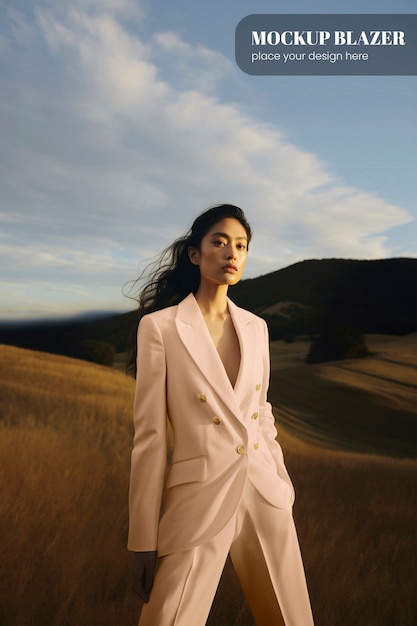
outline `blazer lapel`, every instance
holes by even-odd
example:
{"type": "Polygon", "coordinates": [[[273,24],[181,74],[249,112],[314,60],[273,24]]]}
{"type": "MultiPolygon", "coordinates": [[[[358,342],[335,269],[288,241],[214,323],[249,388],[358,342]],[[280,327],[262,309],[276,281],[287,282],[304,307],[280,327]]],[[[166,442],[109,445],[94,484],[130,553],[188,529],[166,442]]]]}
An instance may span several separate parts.
{"type": "Polygon", "coordinates": [[[250,314],[239,308],[228,298],[229,311],[240,343],[241,359],[239,371],[235,387],[232,386],[210,335],[203,317],[193,294],[191,292],[178,306],[175,323],[181,340],[198,368],[217,393],[235,414],[240,418],[241,414],[238,399],[242,390],[246,388],[251,372],[251,355],[256,347],[256,340],[254,336],[251,322],[252,318],[250,314]]]}
{"type": "Polygon", "coordinates": [[[228,305],[230,314],[240,343],[241,359],[240,367],[237,380],[234,389],[238,402],[253,384],[254,371],[253,373],[253,363],[256,362],[255,357],[255,352],[258,347],[256,337],[255,324],[253,324],[254,318],[252,314],[243,309],[238,307],[228,298],[228,305]]]}

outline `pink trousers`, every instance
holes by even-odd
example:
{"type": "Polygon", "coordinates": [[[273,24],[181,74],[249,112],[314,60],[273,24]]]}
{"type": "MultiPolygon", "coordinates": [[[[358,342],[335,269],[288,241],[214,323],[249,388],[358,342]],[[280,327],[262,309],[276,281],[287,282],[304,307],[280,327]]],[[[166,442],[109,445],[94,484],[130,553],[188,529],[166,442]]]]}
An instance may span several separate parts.
{"type": "Polygon", "coordinates": [[[291,510],[279,509],[269,505],[248,481],[239,506],[235,514],[222,531],[209,542],[186,551],[161,557],[149,603],[143,606],[138,626],[205,626],[227,556],[229,552],[244,594],[258,626],[314,626],[302,560],[291,510]]]}

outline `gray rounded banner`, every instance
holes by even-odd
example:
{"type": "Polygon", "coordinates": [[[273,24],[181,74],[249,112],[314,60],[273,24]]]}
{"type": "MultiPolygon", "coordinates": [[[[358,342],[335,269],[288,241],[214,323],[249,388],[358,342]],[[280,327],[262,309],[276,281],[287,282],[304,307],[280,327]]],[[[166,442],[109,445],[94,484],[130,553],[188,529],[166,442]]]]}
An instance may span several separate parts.
{"type": "Polygon", "coordinates": [[[236,27],[235,36],[235,51],[236,61],[241,70],[250,75],[417,75],[417,14],[253,14],[242,19],[236,27]]]}

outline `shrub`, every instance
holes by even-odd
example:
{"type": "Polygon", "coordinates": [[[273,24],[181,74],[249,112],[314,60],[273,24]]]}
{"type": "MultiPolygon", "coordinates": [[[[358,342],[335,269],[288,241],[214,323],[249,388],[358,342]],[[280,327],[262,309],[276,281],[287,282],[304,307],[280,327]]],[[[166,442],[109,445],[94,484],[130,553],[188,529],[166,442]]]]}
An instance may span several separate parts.
{"type": "Polygon", "coordinates": [[[319,336],[312,343],[306,359],[307,363],[319,363],[328,361],[363,357],[369,355],[369,351],[366,345],[364,334],[360,330],[341,326],[330,326],[319,336]]]}
{"type": "Polygon", "coordinates": [[[103,365],[109,366],[113,365],[115,356],[115,349],[113,345],[106,342],[93,340],[83,340],[78,345],[73,356],[88,361],[103,365]]]}

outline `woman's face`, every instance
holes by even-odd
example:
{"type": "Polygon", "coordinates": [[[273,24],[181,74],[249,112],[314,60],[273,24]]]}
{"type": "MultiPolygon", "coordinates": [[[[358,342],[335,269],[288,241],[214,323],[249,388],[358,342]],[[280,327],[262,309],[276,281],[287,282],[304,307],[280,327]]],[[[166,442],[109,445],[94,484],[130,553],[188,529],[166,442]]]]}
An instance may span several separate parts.
{"type": "Polygon", "coordinates": [[[207,281],[219,285],[234,285],[240,281],[246,263],[248,242],[246,230],[240,222],[233,218],[225,218],[214,225],[202,239],[200,249],[189,248],[189,260],[200,267],[200,281],[207,281]]]}

